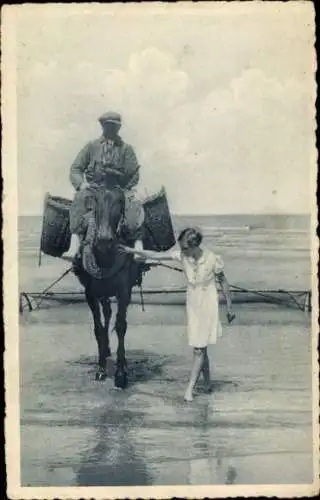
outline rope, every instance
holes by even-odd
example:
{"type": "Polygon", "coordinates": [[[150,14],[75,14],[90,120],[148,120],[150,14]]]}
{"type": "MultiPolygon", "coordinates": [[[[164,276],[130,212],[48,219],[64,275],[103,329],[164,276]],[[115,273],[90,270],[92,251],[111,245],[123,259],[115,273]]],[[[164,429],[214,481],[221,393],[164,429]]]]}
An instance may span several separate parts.
{"type": "Polygon", "coordinates": [[[31,301],[29,300],[28,295],[24,292],[23,291],[20,295],[20,303],[19,307],[21,314],[25,308],[23,306],[21,301],[22,297],[26,298],[29,311],[33,310],[38,308],[48,294],[49,290],[59,282],[68,274],[70,273],[73,268],[73,266],[72,266],[65,271],[64,271],[62,275],[53,282],[41,292],[38,294],[44,296],[37,302],[35,302],[35,307],[32,307],[31,301]]]}
{"type": "Polygon", "coordinates": [[[143,295],[143,291],[142,286],[139,287],[140,293],[141,303],[143,313],[145,310],[144,299],[143,295]]]}
{"type": "Polygon", "coordinates": [[[43,213],[41,227],[41,232],[39,249],[38,260],[38,264],[39,268],[41,266],[42,258],[42,248],[41,250],[42,244],[42,237],[44,229],[45,215],[45,209],[47,201],[49,197],[49,193],[46,193],[44,198],[43,209],[43,213]]]}
{"type": "Polygon", "coordinates": [[[83,243],[82,260],[82,264],[85,271],[92,277],[99,280],[111,278],[122,270],[126,264],[127,261],[126,256],[122,256],[119,254],[116,259],[115,264],[110,268],[100,268],[97,263],[93,251],[93,243],[95,232],[95,221],[93,217],[91,217],[88,222],[88,227],[86,237],[83,243]]]}
{"type": "Polygon", "coordinates": [[[161,262],[153,262],[155,263],[150,263],[150,265],[155,267],[158,266],[164,267],[169,269],[177,271],[181,273],[184,271],[180,268],[173,266],[168,265],[161,262]]]}
{"type": "MultiPolygon", "coordinates": [[[[244,288],[229,284],[230,289],[234,291],[238,291],[248,293],[259,296],[272,302],[280,305],[287,301],[272,296],[266,292],[257,291],[244,288]]],[[[310,310],[310,305],[306,306],[305,304],[301,305],[290,292],[281,289],[276,291],[279,293],[282,293],[287,295],[294,303],[299,309],[303,311],[307,308],[310,310]]],[[[180,272],[184,271],[180,268],[161,263],[162,262],[157,262],[149,265],[155,266],[159,266],[174,270],[180,272]]],[[[310,301],[309,292],[301,292],[301,296],[302,295],[306,294],[309,301],[310,301]]]]}
{"type": "MultiPolygon", "coordinates": [[[[271,291],[266,291],[252,290],[234,285],[229,284],[231,291],[248,293],[259,296],[271,302],[281,305],[287,301],[276,298],[269,294],[274,292],[287,295],[296,306],[302,311],[308,310],[311,311],[311,295],[310,291],[304,291],[290,292],[282,289],[271,291]],[[294,298],[293,293],[306,297],[303,306],[294,298]]],[[[49,290],[66,276],[73,268],[73,265],[64,272],[64,273],[41,292],[34,294],[23,292],[20,293],[19,309],[21,314],[27,305],[30,312],[33,308],[29,296],[35,295],[38,296],[43,296],[36,304],[36,310],[46,297],[50,296],[49,290]],[[22,297],[24,297],[27,302],[26,306],[22,306],[22,297]]],[[[180,272],[184,272],[180,268],[161,263],[160,262],[149,264],[152,266],[160,266],[180,272]]],[[[140,289],[140,294],[142,309],[144,312],[145,308],[142,286],[140,289]]],[[[73,295],[73,292],[64,292],[60,295],[73,295]]],[[[156,293],[161,293],[161,291],[157,291],[156,293]]]]}
{"type": "Polygon", "coordinates": [[[41,266],[42,258],[42,254],[41,247],[39,249],[38,260],[38,264],[39,268],[41,266]]]}

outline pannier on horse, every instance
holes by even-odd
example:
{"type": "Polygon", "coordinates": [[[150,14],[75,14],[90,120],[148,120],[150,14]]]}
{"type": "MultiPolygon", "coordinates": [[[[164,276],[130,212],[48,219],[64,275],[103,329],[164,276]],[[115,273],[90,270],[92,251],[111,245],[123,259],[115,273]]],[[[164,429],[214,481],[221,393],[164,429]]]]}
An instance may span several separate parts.
{"type": "MultiPolygon", "coordinates": [[[[41,235],[40,249],[44,254],[55,257],[60,257],[70,249],[71,235],[69,219],[69,211],[72,201],[68,199],[50,195],[48,192],[45,197],[43,219],[41,235]]],[[[163,186],[160,191],[154,195],[146,199],[143,204],[145,214],[143,243],[145,249],[157,251],[167,251],[175,245],[175,237],[166,192],[163,186]]]]}

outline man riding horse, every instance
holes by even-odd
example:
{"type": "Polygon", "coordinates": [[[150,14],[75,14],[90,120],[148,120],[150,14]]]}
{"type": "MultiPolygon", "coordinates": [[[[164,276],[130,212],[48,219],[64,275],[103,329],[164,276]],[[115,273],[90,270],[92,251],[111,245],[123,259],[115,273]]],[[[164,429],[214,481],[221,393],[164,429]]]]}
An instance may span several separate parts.
{"type": "Polygon", "coordinates": [[[136,195],[135,190],[140,178],[140,167],[133,147],[123,141],[119,134],[122,123],[120,114],[109,111],[98,118],[102,128],[102,136],[86,144],[77,156],[70,169],[70,180],[76,192],[70,211],[70,228],[72,235],[71,247],[68,254],[73,256],[75,266],[79,261],[81,246],[85,236],[91,211],[93,209],[92,202],[94,191],[104,187],[111,190],[117,186],[121,187],[125,196],[125,207],[121,230],[126,236],[128,241],[133,242],[136,249],[142,249],[142,230],[144,219],[143,205],[136,195]]]}
{"type": "Polygon", "coordinates": [[[135,259],[122,251],[120,245],[124,243],[139,250],[143,248],[142,241],[144,222],[144,208],[142,203],[135,195],[134,189],[139,181],[140,168],[133,147],[123,141],[119,134],[122,119],[118,113],[108,112],[99,118],[103,132],[101,137],[88,143],[79,153],[70,169],[70,180],[76,191],[74,198],[69,210],[70,229],[73,236],[69,253],[73,258],[73,271],[84,288],[87,302],[93,315],[94,331],[98,348],[98,366],[95,379],[101,381],[106,378],[107,372],[106,359],[112,355],[109,343],[109,327],[112,313],[110,298],[116,298],[117,308],[114,329],[118,338],[118,346],[116,352],[116,369],[114,374],[115,386],[125,388],[128,380],[125,346],[125,337],[127,329],[127,312],[131,300],[132,288],[136,285],[141,285],[143,274],[150,268],[147,264],[135,259]]]}

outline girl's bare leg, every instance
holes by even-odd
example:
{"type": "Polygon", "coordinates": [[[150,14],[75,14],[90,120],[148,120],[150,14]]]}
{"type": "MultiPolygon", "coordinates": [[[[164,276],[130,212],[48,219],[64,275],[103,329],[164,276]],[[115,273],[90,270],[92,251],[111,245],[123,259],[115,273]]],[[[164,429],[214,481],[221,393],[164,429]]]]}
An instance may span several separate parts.
{"type": "Polygon", "coordinates": [[[202,373],[204,380],[206,389],[207,389],[211,388],[210,371],[210,365],[208,356],[207,352],[207,348],[204,348],[204,354],[202,366],[200,371],[198,375],[197,382],[195,383],[197,383],[202,373]]]}
{"type": "Polygon", "coordinates": [[[207,348],[205,348],[204,357],[202,368],[203,378],[204,376],[205,388],[206,392],[209,392],[211,389],[210,367],[209,358],[207,352],[207,348]]]}
{"type": "Polygon", "coordinates": [[[204,356],[204,348],[194,348],[193,353],[193,357],[194,361],[189,383],[184,397],[185,401],[192,401],[193,399],[193,390],[199,377],[200,372],[203,366],[204,356]]]}

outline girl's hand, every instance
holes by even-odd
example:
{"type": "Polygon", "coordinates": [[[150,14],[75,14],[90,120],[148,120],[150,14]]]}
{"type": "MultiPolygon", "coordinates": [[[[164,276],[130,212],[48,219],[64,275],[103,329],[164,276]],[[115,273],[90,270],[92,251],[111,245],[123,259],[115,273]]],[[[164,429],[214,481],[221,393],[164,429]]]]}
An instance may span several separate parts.
{"type": "Polygon", "coordinates": [[[136,256],[139,260],[145,260],[146,258],[146,256],[143,250],[139,250],[129,247],[120,244],[119,247],[124,253],[132,254],[136,256]]]}
{"type": "Polygon", "coordinates": [[[144,261],[148,258],[147,257],[144,251],[135,249],[134,253],[135,257],[135,260],[138,261],[144,261]]]}
{"type": "Polygon", "coordinates": [[[126,245],[119,244],[120,251],[121,249],[124,253],[133,254],[138,253],[133,248],[125,246],[126,245]]]}

